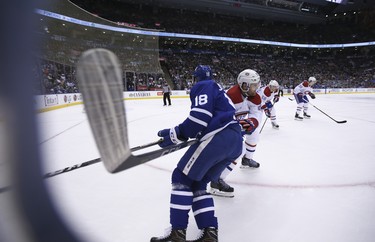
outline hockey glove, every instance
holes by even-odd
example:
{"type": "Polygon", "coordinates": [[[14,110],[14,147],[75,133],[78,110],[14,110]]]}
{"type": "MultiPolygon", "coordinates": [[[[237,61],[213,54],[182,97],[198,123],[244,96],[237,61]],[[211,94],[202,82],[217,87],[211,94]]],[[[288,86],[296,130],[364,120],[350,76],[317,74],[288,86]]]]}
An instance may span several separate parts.
{"type": "Polygon", "coordinates": [[[265,104],[267,108],[267,109],[271,109],[273,106],[273,104],[269,101],[265,103],[265,104]]]}
{"type": "Polygon", "coordinates": [[[158,136],[163,138],[163,140],[160,144],[159,142],[159,146],[163,148],[168,146],[176,144],[181,143],[187,140],[187,139],[181,136],[178,126],[174,127],[176,128],[166,129],[161,130],[158,132],[158,136]]]}
{"type": "Polygon", "coordinates": [[[305,103],[309,103],[309,100],[307,96],[305,94],[302,99],[303,102],[305,103]]]}
{"type": "Polygon", "coordinates": [[[264,109],[265,114],[269,119],[271,115],[271,114],[269,109],[264,109]]]}
{"type": "Polygon", "coordinates": [[[278,102],[280,97],[278,96],[280,95],[275,95],[273,99],[274,104],[275,103],[278,102]]]}
{"type": "Polygon", "coordinates": [[[314,93],[310,92],[308,93],[311,98],[314,99],[316,98],[314,93]]]}
{"type": "Polygon", "coordinates": [[[263,109],[270,109],[274,106],[273,105],[270,101],[268,101],[262,106],[260,107],[263,109]]]}
{"type": "Polygon", "coordinates": [[[242,127],[243,133],[249,135],[253,133],[258,126],[258,120],[254,118],[247,118],[249,119],[240,120],[239,122],[242,127]]]}

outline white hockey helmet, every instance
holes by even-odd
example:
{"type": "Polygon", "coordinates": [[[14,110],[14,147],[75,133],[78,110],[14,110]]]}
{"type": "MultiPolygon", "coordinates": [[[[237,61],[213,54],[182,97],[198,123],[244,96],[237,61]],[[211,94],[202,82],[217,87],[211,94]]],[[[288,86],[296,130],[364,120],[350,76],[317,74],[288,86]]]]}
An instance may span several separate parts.
{"type": "Polygon", "coordinates": [[[237,83],[238,81],[239,86],[243,92],[248,92],[252,84],[255,84],[256,89],[259,88],[260,84],[260,78],[259,74],[255,71],[250,69],[246,69],[239,73],[239,74],[237,78],[237,83]]]}
{"type": "Polygon", "coordinates": [[[315,77],[309,77],[308,82],[310,86],[314,85],[317,81],[315,77]]]}
{"type": "Polygon", "coordinates": [[[275,87],[273,88],[277,89],[279,88],[279,83],[275,80],[271,80],[268,85],[271,87],[275,87]]]}

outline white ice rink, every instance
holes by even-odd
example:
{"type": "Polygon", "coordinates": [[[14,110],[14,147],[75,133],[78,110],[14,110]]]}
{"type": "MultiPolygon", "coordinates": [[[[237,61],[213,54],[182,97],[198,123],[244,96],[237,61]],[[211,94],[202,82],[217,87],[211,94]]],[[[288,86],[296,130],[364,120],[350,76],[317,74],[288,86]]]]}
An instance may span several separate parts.
{"type": "MultiPolygon", "coordinates": [[[[243,170],[238,167],[228,176],[227,182],[235,187],[235,198],[214,197],[219,225],[219,242],[375,242],[375,94],[343,94],[339,95],[318,95],[313,104],[337,120],[347,120],[347,124],[337,124],[310,105],[312,119],[301,122],[294,120],[296,103],[284,96],[276,105],[280,130],[273,130],[268,120],[262,132],[254,159],[261,163],[261,168],[254,170],[243,170]]],[[[116,174],[109,174],[101,163],[95,164],[53,177],[45,180],[58,210],[72,229],[88,242],[134,242],[149,241],[151,236],[161,236],[169,225],[169,201],[171,172],[186,149],[116,174]]],[[[44,172],[50,172],[99,157],[82,104],[44,113],[38,114],[41,137],[40,144],[44,157],[44,172]]],[[[172,106],[163,107],[162,100],[125,101],[128,123],[129,141],[131,147],[157,141],[157,130],[176,126],[186,118],[190,109],[190,101],[186,99],[172,99],[172,106]]],[[[191,215],[187,236],[189,240],[195,238],[199,232],[191,215]]]]}

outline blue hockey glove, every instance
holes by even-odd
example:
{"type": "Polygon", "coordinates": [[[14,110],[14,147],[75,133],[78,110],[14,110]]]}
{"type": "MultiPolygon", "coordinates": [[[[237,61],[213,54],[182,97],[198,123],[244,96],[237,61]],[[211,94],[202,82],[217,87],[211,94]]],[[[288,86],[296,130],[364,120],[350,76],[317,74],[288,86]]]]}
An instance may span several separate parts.
{"type": "Polygon", "coordinates": [[[279,101],[280,96],[279,95],[275,95],[273,99],[274,104],[275,103],[279,101]]]}
{"type": "Polygon", "coordinates": [[[186,141],[187,139],[181,136],[178,126],[174,127],[176,128],[166,129],[161,130],[158,132],[158,136],[163,138],[163,140],[160,144],[159,142],[159,146],[163,148],[168,146],[180,143],[186,141]]]}
{"type": "Polygon", "coordinates": [[[253,133],[258,126],[258,120],[254,118],[247,118],[249,119],[244,119],[239,121],[239,122],[242,127],[244,135],[245,134],[249,135],[253,133]]]}
{"type": "Polygon", "coordinates": [[[314,93],[308,92],[310,93],[308,93],[311,98],[314,99],[316,98],[314,93]]]}
{"type": "Polygon", "coordinates": [[[305,94],[302,98],[302,101],[305,103],[309,103],[309,100],[307,96],[305,94]]]}
{"type": "Polygon", "coordinates": [[[273,106],[273,104],[269,101],[265,103],[266,107],[269,109],[271,109],[273,106]]]}
{"type": "Polygon", "coordinates": [[[269,109],[264,109],[265,114],[269,119],[271,115],[271,114],[269,109]]]}
{"type": "Polygon", "coordinates": [[[260,107],[263,109],[270,109],[274,106],[273,105],[270,101],[268,101],[262,106],[260,107]]]}

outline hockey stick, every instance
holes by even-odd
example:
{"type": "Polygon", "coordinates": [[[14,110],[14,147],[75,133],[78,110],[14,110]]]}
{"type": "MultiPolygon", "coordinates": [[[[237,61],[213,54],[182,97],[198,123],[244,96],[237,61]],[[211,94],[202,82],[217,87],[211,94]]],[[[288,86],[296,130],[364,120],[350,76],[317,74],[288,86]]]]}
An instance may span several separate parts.
{"type": "MultiPolygon", "coordinates": [[[[260,132],[259,130],[259,135],[261,133],[268,119],[267,115],[266,118],[262,126],[260,132]]],[[[275,104],[275,103],[274,101],[272,104],[272,108],[275,104]]]]}
{"type": "MultiPolygon", "coordinates": [[[[331,119],[337,123],[346,123],[347,121],[348,120],[344,120],[340,121],[336,120],[317,107],[310,102],[308,101],[310,104],[311,105],[319,111],[331,119]]],[[[294,101],[294,99],[288,98],[289,100],[294,101]]]]}
{"type": "MultiPolygon", "coordinates": [[[[132,156],[136,158],[131,159],[132,162],[137,162],[133,166],[144,163],[151,160],[171,153],[180,149],[194,144],[197,140],[190,140],[190,141],[179,144],[174,145],[146,153],[136,156],[132,156]]],[[[47,173],[43,175],[44,179],[50,178],[57,175],[88,166],[94,164],[101,162],[101,158],[98,158],[91,160],[62,169],[47,173]]],[[[160,140],[144,145],[138,146],[130,149],[130,151],[137,151],[149,147],[159,144],[162,140],[161,138],[160,140]]],[[[7,186],[3,187],[0,187],[0,193],[5,192],[11,190],[11,186],[7,186]]]]}
{"type": "Polygon", "coordinates": [[[97,163],[98,163],[102,160],[100,158],[96,158],[96,159],[91,160],[78,164],[69,167],[63,168],[65,169],[55,170],[57,171],[47,173],[43,175],[43,178],[48,178],[64,173],[69,172],[76,169],[91,165],[97,163]]]}
{"type": "MultiPolygon", "coordinates": [[[[91,160],[78,164],[62,169],[47,173],[43,175],[43,178],[48,178],[64,173],[69,172],[76,169],[80,168],[97,163],[101,162],[101,160],[100,158],[96,158],[96,159],[91,160]]],[[[160,140],[147,144],[131,148],[131,151],[135,151],[143,149],[149,147],[159,144],[162,140],[161,138],[160,140]]]]}
{"type": "Polygon", "coordinates": [[[319,111],[331,119],[337,123],[341,123],[339,124],[344,123],[348,122],[346,121],[348,120],[342,120],[340,121],[336,120],[330,116],[320,109],[314,105],[310,102],[311,105],[319,111]]]}
{"type": "Polygon", "coordinates": [[[126,116],[124,103],[123,99],[122,74],[119,61],[115,54],[108,50],[104,49],[91,49],[83,53],[77,65],[77,75],[86,111],[94,138],[103,162],[107,170],[111,173],[115,173],[149,161],[156,158],[173,152],[180,149],[191,145],[197,141],[194,140],[175,145],[165,148],[138,155],[133,155],[129,147],[126,116]]]}
{"type": "Polygon", "coordinates": [[[266,122],[267,122],[268,118],[267,116],[262,126],[260,132],[259,130],[259,135],[261,133],[264,127],[266,122]]]}

